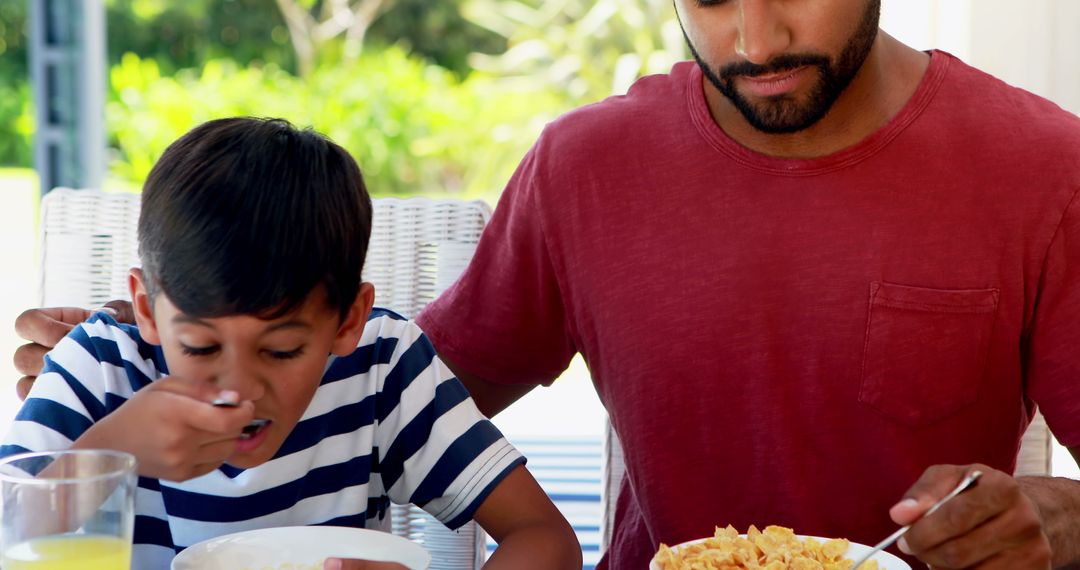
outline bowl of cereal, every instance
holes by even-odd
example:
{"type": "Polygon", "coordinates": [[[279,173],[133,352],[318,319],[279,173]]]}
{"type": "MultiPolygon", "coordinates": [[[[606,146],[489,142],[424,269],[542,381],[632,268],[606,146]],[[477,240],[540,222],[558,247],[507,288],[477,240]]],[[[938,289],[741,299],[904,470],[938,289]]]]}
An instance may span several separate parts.
{"type": "Polygon", "coordinates": [[[427,570],[432,559],[424,548],[404,538],[380,531],[345,527],[323,526],[295,526],[260,529],[221,536],[198,543],[184,550],[172,560],[171,570],[322,570],[324,560],[329,557],[349,558],[399,563],[410,570],[427,570]]]}
{"type": "MultiPolygon", "coordinates": [[[[671,547],[662,544],[650,564],[649,570],[714,569],[779,570],[813,568],[828,570],[848,570],[853,561],[870,551],[872,547],[840,539],[830,539],[795,534],[790,528],[770,526],[761,531],[752,525],[746,534],[740,534],[730,525],[723,529],[717,527],[714,536],[682,543],[671,547]]],[[[886,552],[879,552],[860,566],[859,570],[911,570],[910,566],[899,558],[886,552]]]]}

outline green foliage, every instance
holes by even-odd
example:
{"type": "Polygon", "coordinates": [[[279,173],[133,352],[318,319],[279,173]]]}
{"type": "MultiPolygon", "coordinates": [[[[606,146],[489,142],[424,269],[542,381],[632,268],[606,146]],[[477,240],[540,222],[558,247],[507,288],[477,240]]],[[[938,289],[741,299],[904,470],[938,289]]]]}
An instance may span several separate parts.
{"type": "MultiPolygon", "coordinates": [[[[274,64],[295,74],[297,64],[286,25],[275,0],[185,0],[181,2],[166,0],[106,0],[109,35],[108,53],[115,64],[122,55],[129,52],[157,60],[168,75],[179,69],[201,66],[209,60],[227,58],[244,65],[274,64]]],[[[391,9],[377,19],[368,32],[368,41],[375,46],[403,45],[411,54],[426,58],[462,75],[470,72],[466,56],[473,51],[499,52],[506,46],[503,38],[468,21],[460,13],[461,0],[395,0],[391,9]]],[[[335,41],[324,63],[336,62],[333,51],[341,48],[335,41]]],[[[304,0],[301,4],[308,8],[317,8],[319,0],[304,0]]],[[[16,2],[25,4],[26,0],[0,0],[4,3],[16,2]]]]}
{"type": "Polygon", "coordinates": [[[32,151],[30,133],[34,130],[27,77],[26,45],[28,40],[26,32],[28,3],[24,0],[0,0],[0,165],[26,165],[30,163],[32,151]]]}
{"type": "MultiPolygon", "coordinates": [[[[296,63],[287,28],[275,0],[106,0],[107,52],[110,63],[115,65],[126,52],[157,60],[165,74],[181,69],[201,66],[211,59],[229,58],[244,66],[274,64],[295,73],[296,63]]],[[[392,8],[376,20],[368,32],[368,41],[375,46],[402,45],[410,52],[465,76],[469,71],[468,54],[474,51],[489,53],[501,52],[505,47],[505,39],[466,20],[460,13],[461,0],[395,0],[392,8]]],[[[27,6],[31,0],[0,0],[0,78],[25,78],[27,74],[27,6]]],[[[306,0],[306,4],[315,5],[315,0],[306,0]]]]}
{"type": "Polygon", "coordinates": [[[346,147],[360,163],[371,191],[377,194],[449,192],[477,195],[497,193],[544,122],[554,116],[565,104],[558,96],[517,90],[478,73],[463,81],[445,69],[407,55],[400,47],[382,50],[369,50],[350,66],[321,67],[305,82],[273,65],[243,68],[227,60],[212,60],[200,70],[184,70],[171,77],[162,74],[155,61],[128,54],[110,73],[111,94],[107,110],[110,145],[117,149],[111,173],[136,183],[143,181],[153,163],[169,143],[196,124],[217,117],[244,115],[284,117],[301,126],[311,126],[346,147]]]}
{"type": "Polygon", "coordinates": [[[182,70],[172,77],[163,75],[156,60],[140,58],[133,54],[126,54],[110,72],[110,91],[106,109],[109,143],[117,152],[110,169],[116,175],[140,184],[162,151],[181,134],[197,124],[213,118],[234,115],[274,115],[293,105],[287,99],[298,79],[274,66],[262,68],[240,68],[229,60],[212,60],[201,70],[182,70]]]}
{"type": "MultiPolygon", "coordinates": [[[[191,69],[214,70],[222,67],[221,60],[232,60],[240,67],[256,68],[255,74],[234,73],[229,85],[238,85],[256,75],[278,83],[280,88],[266,88],[272,102],[291,98],[285,87],[298,85],[283,69],[295,75],[296,63],[288,32],[275,0],[105,0],[108,35],[107,53],[110,64],[121,69],[112,73],[114,81],[132,79],[132,75],[158,78],[153,94],[142,93],[127,82],[121,82],[128,101],[144,97],[185,98],[175,90],[192,83],[191,69]],[[132,53],[139,55],[138,73],[123,58],[132,53]],[[153,60],[153,69],[145,69],[147,60],[153,60]],[[169,76],[176,76],[170,87],[169,76]]],[[[412,54],[454,71],[458,81],[470,73],[467,56],[473,50],[497,52],[504,48],[506,40],[463,19],[458,8],[462,0],[395,0],[393,8],[377,19],[367,35],[368,44],[380,54],[384,47],[398,45],[412,54]]],[[[33,120],[27,63],[28,38],[26,32],[29,0],[0,0],[0,164],[30,166],[33,120]]],[[[125,176],[138,181],[156,154],[138,150],[138,146],[121,144],[133,137],[117,119],[110,117],[110,140],[120,148],[120,166],[125,176]]],[[[245,100],[233,106],[266,115],[274,114],[257,106],[256,96],[236,89],[245,100]]],[[[339,63],[339,42],[329,45],[328,63],[339,63]]],[[[411,169],[403,173],[405,179],[418,182],[431,177],[418,175],[411,169]]],[[[147,118],[151,124],[166,123],[178,124],[176,117],[147,118]]],[[[217,108],[221,94],[206,100],[186,99],[217,108]]],[[[116,93],[112,94],[113,104],[125,101],[116,93]]],[[[418,145],[428,153],[429,141],[418,145]]],[[[187,115],[207,116],[190,110],[187,115]]],[[[461,168],[446,168],[448,174],[461,168]]],[[[151,142],[147,149],[160,148],[151,142]]],[[[170,137],[177,129],[167,129],[170,137]]],[[[178,121],[189,128],[189,121],[178,121]]],[[[336,72],[344,77],[349,71],[336,72]]],[[[317,0],[305,0],[312,6],[317,0]]]]}
{"type": "MultiPolygon", "coordinates": [[[[166,146],[196,124],[213,118],[238,115],[285,117],[300,126],[311,126],[342,144],[358,159],[374,194],[427,192],[493,196],[497,194],[545,123],[572,107],[624,91],[639,75],[666,71],[674,61],[685,58],[683,40],[669,0],[397,0],[369,29],[364,54],[353,62],[334,55],[341,45],[331,45],[320,66],[304,81],[295,76],[295,55],[275,0],[107,0],[111,68],[106,118],[112,157],[109,174],[139,186],[166,146]]],[[[32,122],[25,68],[25,0],[0,0],[0,39],[9,50],[0,61],[0,164],[29,165],[32,122]]],[[[322,0],[304,0],[314,7],[322,0]]]]}
{"type": "Polygon", "coordinates": [[[0,81],[12,82],[17,78],[24,78],[27,74],[27,61],[26,52],[28,40],[26,27],[27,23],[27,8],[28,2],[24,0],[0,0],[0,81]]]}
{"type": "Polygon", "coordinates": [[[31,99],[28,84],[24,82],[12,82],[0,79],[0,165],[29,165],[32,159],[33,110],[30,103],[31,99]]]}

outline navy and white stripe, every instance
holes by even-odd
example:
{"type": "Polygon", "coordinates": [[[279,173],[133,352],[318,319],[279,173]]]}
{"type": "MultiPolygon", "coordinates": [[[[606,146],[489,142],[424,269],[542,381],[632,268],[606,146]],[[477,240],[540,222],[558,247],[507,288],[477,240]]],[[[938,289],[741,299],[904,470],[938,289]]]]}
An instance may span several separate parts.
{"type": "MultiPolygon", "coordinates": [[[[375,309],[355,352],[345,357],[330,358],[319,387],[303,416],[271,462],[244,471],[227,465],[207,475],[181,483],[140,478],[136,499],[134,569],[165,569],[176,552],[199,541],[229,533],[272,526],[328,524],[385,529],[389,503],[416,503],[453,529],[468,521],[492,488],[524,459],[480,413],[460,383],[437,358],[429,341],[415,325],[390,311],[375,309]]],[[[161,350],[143,341],[134,326],[120,325],[103,312],[73,330],[46,358],[46,365],[0,449],[0,456],[25,451],[66,449],[92,425],[127,401],[136,391],[168,373],[161,350]]]]}

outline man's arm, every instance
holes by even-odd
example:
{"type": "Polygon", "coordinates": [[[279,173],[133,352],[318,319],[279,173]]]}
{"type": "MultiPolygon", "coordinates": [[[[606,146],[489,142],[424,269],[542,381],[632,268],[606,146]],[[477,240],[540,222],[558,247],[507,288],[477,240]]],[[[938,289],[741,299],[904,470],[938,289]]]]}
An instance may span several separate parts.
{"type": "MultiPolygon", "coordinates": [[[[1033,502],[1042,520],[1043,532],[1047,535],[1053,551],[1053,563],[1055,568],[1080,569],[1080,510],[1080,482],[1066,478],[1042,477],[1023,477],[1018,479],[1022,490],[1033,502]]],[[[1080,464],[1080,446],[1068,448],[1075,460],[1080,464]]]]}
{"type": "Polygon", "coordinates": [[[897,543],[900,550],[913,555],[935,568],[957,568],[1018,570],[1060,568],[1072,569],[1080,567],[1080,482],[1064,478],[1042,477],[1014,477],[984,465],[937,465],[929,468],[890,512],[894,522],[901,525],[912,524],[912,529],[897,543]],[[944,495],[966,474],[975,469],[983,471],[983,477],[976,486],[944,505],[932,515],[921,518],[927,508],[944,495]]]}
{"type": "MultiPolygon", "coordinates": [[[[1075,569],[1080,568],[1080,523],[1080,481],[1057,477],[1028,477],[1017,478],[1021,490],[1033,503],[1041,521],[1043,533],[1047,536],[1052,552],[1052,563],[1054,568],[1062,568],[1075,569]]],[[[1073,447],[1074,456],[1079,450],[1073,447]]]]}
{"type": "Polygon", "coordinates": [[[490,418],[497,414],[535,388],[535,385],[523,384],[501,384],[485,380],[464,370],[459,366],[440,355],[440,358],[443,362],[465,386],[481,413],[490,418]]]}

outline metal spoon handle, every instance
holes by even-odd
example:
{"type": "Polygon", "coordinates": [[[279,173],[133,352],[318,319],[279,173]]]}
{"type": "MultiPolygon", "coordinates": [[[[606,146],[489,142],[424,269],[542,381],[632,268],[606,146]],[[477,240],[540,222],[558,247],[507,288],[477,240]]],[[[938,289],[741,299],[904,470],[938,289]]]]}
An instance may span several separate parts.
{"type": "MultiPolygon", "coordinates": [[[[261,418],[255,418],[246,426],[242,429],[242,435],[250,436],[261,428],[270,423],[270,420],[261,418]]],[[[239,403],[218,398],[211,402],[212,406],[224,408],[239,408],[239,403]]]]}
{"type": "MultiPolygon", "coordinates": [[[[978,470],[974,470],[963,478],[963,480],[947,495],[935,503],[921,516],[919,520],[932,514],[947,502],[969,488],[982,476],[982,472],[978,470]]],[[[900,528],[892,534],[874,546],[870,551],[856,561],[848,570],[855,570],[878,552],[890,546],[906,533],[914,523],[900,528]]]]}

